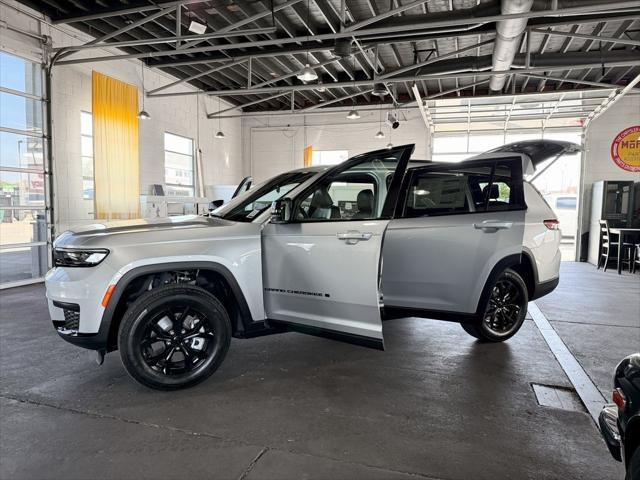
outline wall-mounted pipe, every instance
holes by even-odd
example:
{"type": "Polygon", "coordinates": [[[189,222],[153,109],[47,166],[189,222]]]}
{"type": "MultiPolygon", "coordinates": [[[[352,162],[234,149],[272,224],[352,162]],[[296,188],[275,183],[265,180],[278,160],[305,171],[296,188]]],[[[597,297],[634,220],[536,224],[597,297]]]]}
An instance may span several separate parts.
{"type": "MultiPolygon", "coordinates": [[[[511,68],[515,56],[518,52],[522,35],[526,28],[528,19],[526,18],[512,18],[505,20],[498,21],[496,28],[496,38],[494,46],[493,61],[492,69],[495,71],[505,71],[511,68]]],[[[502,15],[514,15],[526,13],[530,11],[533,5],[533,0],[502,0],[501,11],[502,15]]],[[[490,89],[493,91],[501,91],[505,84],[507,76],[503,74],[492,75],[490,82],[490,89]]]]}

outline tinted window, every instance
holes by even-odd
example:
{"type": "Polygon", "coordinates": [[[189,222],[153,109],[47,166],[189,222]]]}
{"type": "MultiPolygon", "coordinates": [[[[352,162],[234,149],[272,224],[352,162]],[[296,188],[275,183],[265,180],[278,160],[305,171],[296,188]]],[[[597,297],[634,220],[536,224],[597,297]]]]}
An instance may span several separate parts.
{"type": "Polygon", "coordinates": [[[409,217],[445,215],[492,211],[516,210],[524,207],[522,188],[521,165],[517,162],[490,162],[451,168],[438,166],[414,171],[408,190],[404,216],[409,217]]]}
{"type": "Polygon", "coordinates": [[[440,171],[424,171],[413,175],[409,189],[405,211],[405,216],[410,217],[468,213],[484,207],[483,185],[489,186],[491,178],[491,165],[472,168],[460,169],[444,169],[440,171]]]}

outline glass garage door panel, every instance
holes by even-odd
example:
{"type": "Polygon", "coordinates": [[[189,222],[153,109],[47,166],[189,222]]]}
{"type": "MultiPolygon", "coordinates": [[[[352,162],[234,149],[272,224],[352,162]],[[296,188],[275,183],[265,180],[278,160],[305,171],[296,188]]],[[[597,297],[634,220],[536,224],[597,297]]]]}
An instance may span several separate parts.
{"type": "Polygon", "coordinates": [[[0,283],[5,285],[11,283],[40,278],[44,276],[48,268],[48,253],[47,244],[35,246],[17,246],[7,249],[3,248],[0,252],[0,283]]]}
{"type": "Polygon", "coordinates": [[[22,134],[0,131],[0,167],[15,169],[32,169],[42,172],[44,163],[44,143],[42,138],[22,134]]]}
{"type": "Polygon", "coordinates": [[[0,148],[0,288],[41,279],[49,268],[49,230],[45,167],[46,163],[43,120],[44,104],[42,96],[42,71],[38,63],[0,51],[0,148]]]}
{"type": "Polygon", "coordinates": [[[47,231],[46,212],[43,210],[20,209],[4,208],[0,207],[0,247],[7,248],[12,245],[36,243],[47,243],[47,231]]]}
{"type": "Polygon", "coordinates": [[[32,134],[42,134],[43,128],[42,105],[41,100],[36,100],[18,95],[15,95],[10,93],[0,92],[0,125],[6,128],[28,132],[32,134]]]}

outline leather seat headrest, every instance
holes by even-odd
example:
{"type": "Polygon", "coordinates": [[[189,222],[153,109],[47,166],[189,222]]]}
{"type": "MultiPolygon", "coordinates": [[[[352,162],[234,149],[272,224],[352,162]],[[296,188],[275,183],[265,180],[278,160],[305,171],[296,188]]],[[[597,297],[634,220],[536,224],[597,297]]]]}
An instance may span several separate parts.
{"type": "MultiPolygon", "coordinates": [[[[500,197],[499,186],[496,184],[491,184],[491,189],[489,193],[489,199],[494,200],[492,199],[497,199],[500,197]]],[[[483,195],[486,199],[487,191],[489,187],[488,185],[483,188],[482,193],[483,191],[483,195]]]]}
{"type": "Polygon", "coordinates": [[[357,207],[359,212],[365,212],[370,213],[373,211],[374,203],[374,195],[372,189],[366,189],[359,192],[357,196],[357,207]]]}

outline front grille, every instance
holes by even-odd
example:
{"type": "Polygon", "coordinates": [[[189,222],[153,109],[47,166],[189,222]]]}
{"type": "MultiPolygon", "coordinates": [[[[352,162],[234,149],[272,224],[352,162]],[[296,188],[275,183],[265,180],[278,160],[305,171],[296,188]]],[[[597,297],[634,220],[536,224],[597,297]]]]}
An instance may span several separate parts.
{"type": "Polygon", "coordinates": [[[79,330],[79,325],[80,315],[79,311],[75,311],[68,309],[63,309],[65,320],[64,329],[69,330],[79,330]]]}

